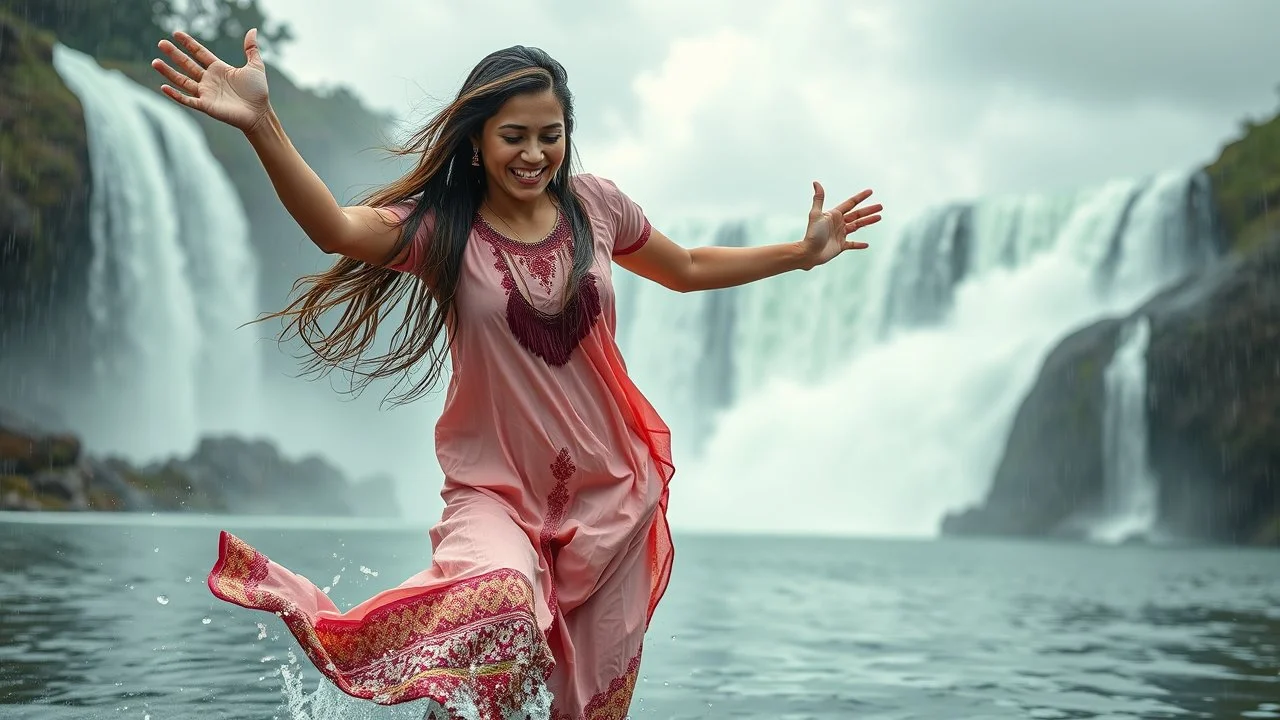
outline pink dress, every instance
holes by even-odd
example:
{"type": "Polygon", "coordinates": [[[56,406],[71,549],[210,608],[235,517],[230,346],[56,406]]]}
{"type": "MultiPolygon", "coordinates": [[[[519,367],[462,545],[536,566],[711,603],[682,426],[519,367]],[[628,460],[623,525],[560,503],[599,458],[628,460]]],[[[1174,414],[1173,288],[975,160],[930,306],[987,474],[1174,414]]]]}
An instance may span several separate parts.
{"type": "MultiPolygon", "coordinates": [[[[644,633],[669,580],[673,553],[666,512],[672,466],[668,428],[629,378],[615,341],[615,312],[611,257],[640,249],[652,229],[641,208],[605,179],[579,174],[573,181],[594,238],[595,264],[568,309],[571,331],[549,341],[570,267],[571,235],[565,217],[544,240],[530,245],[508,239],[477,217],[464,256],[458,293],[459,325],[451,352],[453,372],[434,437],[444,475],[442,520],[431,529],[432,567],[342,613],[315,585],[225,532],[208,583],[214,595],[242,606],[278,613],[317,668],[347,694],[386,705],[427,698],[440,705],[436,717],[525,718],[620,720],[626,717],[637,677],[644,633]]],[[[427,222],[398,270],[412,272],[431,237],[427,222]]]]}

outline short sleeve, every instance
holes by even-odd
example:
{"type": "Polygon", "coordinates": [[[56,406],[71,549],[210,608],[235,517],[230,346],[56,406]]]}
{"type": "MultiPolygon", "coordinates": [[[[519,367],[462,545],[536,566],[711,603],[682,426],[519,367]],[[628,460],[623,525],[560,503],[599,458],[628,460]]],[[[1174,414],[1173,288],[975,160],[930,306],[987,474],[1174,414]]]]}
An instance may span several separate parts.
{"type": "Polygon", "coordinates": [[[612,255],[616,257],[636,252],[644,246],[652,233],[652,226],[641,207],[616,187],[612,181],[592,175],[576,175],[578,195],[589,204],[588,209],[603,213],[612,224],[614,231],[612,255]]]}
{"type": "MultiPolygon", "coordinates": [[[[409,245],[408,252],[400,262],[387,265],[388,268],[399,272],[414,273],[419,266],[426,252],[433,225],[432,217],[429,212],[423,220],[409,245]]],[[[392,212],[399,221],[403,221],[413,210],[416,205],[414,199],[382,208],[392,212]]]]}

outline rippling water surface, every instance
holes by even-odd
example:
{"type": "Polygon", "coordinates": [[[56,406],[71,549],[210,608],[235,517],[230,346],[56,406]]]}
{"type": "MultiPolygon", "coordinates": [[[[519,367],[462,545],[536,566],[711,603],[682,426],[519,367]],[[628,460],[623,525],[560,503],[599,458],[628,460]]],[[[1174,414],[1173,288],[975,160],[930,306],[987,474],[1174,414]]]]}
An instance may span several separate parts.
{"type": "MultiPolygon", "coordinates": [[[[1280,718],[1280,553],[1237,549],[1109,548],[1041,543],[678,536],[674,582],[654,618],[632,718],[1174,718],[1280,718]]],[[[277,618],[227,605],[212,597],[203,582],[215,555],[217,528],[225,527],[320,585],[344,608],[404,579],[429,561],[426,529],[361,527],[327,521],[279,523],[243,519],[0,516],[0,717],[168,720],[311,718],[309,699],[320,681],[277,618]],[[286,687],[300,671],[300,689],[286,687]]],[[[345,714],[363,718],[410,717],[409,711],[350,704],[345,714]]]]}

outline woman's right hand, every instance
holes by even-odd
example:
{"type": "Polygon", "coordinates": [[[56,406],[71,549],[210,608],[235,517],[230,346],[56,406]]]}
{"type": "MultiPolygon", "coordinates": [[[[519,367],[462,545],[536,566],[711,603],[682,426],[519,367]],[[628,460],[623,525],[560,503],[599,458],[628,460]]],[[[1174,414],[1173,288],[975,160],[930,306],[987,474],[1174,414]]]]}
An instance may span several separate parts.
{"type": "Polygon", "coordinates": [[[174,65],[157,58],[151,66],[171,83],[162,86],[162,92],[176,102],[199,111],[248,133],[267,117],[270,109],[266,71],[256,40],[257,29],[250,29],[246,34],[244,42],[246,65],[235,68],[223,61],[189,35],[181,31],[174,32],[174,38],[181,47],[166,39],[159,42],[158,46],[174,65]]]}

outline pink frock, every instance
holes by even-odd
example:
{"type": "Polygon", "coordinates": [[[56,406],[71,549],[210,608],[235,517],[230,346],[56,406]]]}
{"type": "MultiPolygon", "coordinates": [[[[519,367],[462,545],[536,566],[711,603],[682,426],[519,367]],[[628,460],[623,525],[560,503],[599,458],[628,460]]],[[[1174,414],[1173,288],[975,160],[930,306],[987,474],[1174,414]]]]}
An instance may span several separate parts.
{"type": "MultiPolygon", "coordinates": [[[[553,720],[621,720],[626,717],[637,678],[644,633],[669,580],[673,551],[666,513],[672,466],[668,428],[629,378],[615,341],[615,312],[611,257],[638,250],[652,229],[641,208],[605,179],[580,174],[573,181],[594,238],[595,264],[570,308],[580,324],[568,341],[549,342],[544,331],[563,303],[572,238],[565,217],[544,240],[530,245],[508,239],[477,217],[464,256],[458,294],[459,326],[451,353],[453,371],[434,437],[444,475],[442,520],[431,529],[432,563],[430,568],[342,613],[314,584],[225,532],[208,583],[214,595],[241,606],[278,613],[316,667],[347,694],[386,705],[429,698],[439,718],[549,717],[553,720]]],[[[431,237],[426,222],[398,270],[412,272],[431,237]]]]}

